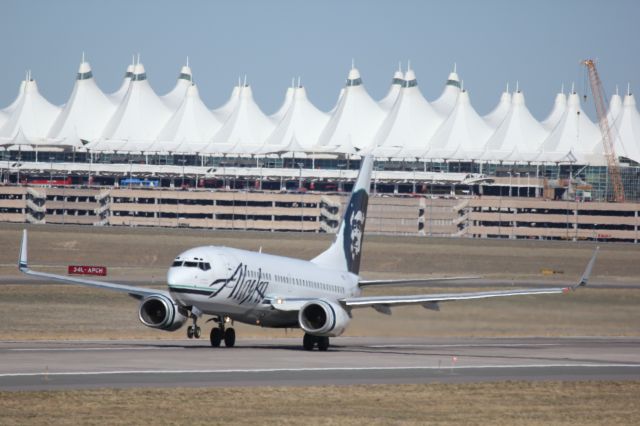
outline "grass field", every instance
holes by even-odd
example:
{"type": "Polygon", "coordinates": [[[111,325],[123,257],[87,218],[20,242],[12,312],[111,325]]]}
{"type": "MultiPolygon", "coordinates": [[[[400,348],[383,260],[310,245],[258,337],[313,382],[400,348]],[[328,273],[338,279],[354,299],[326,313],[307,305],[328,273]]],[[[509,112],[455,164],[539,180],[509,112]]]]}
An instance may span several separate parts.
{"type": "MultiPolygon", "coordinates": [[[[586,289],[565,295],[528,296],[517,298],[459,302],[443,304],[439,313],[418,307],[406,307],[394,309],[390,317],[368,308],[354,311],[354,318],[345,336],[414,336],[437,337],[511,337],[534,336],[640,336],[640,290],[586,289]]],[[[0,340],[71,339],[164,339],[186,338],[183,329],[171,333],[144,327],[137,318],[138,301],[120,294],[68,285],[0,285],[0,340]]],[[[248,325],[236,324],[238,339],[293,336],[302,336],[299,330],[266,329],[248,325]]],[[[414,289],[377,289],[373,293],[405,293],[425,290],[414,289]]],[[[427,290],[435,292],[451,290],[434,288],[427,290]]]]}
{"type": "MultiPolygon", "coordinates": [[[[444,304],[440,313],[417,307],[396,308],[390,318],[371,309],[356,310],[346,336],[520,337],[524,336],[640,336],[640,291],[633,289],[590,288],[563,296],[531,296],[444,304]]],[[[109,266],[109,279],[135,281],[162,288],[165,282],[166,267],[179,252],[193,246],[209,244],[226,245],[305,258],[311,258],[328,245],[331,236],[311,234],[289,234],[197,231],[191,230],[34,226],[29,229],[29,261],[43,269],[64,273],[67,264],[97,264],[109,266]]],[[[563,242],[491,240],[462,240],[372,236],[365,240],[362,274],[373,278],[391,276],[399,277],[441,275],[481,275],[486,278],[573,282],[579,277],[594,245],[563,242]],[[562,272],[552,276],[542,276],[541,267],[562,272]]],[[[171,333],[145,328],[137,320],[137,301],[120,294],[70,285],[43,283],[24,285],[2,284],[0,290],[0,339],[94,339],[146,338],[157,339],[183,337],[182,331],[171,333]]],[[[608,245],[603,245],[592,276],[592,283],[632,284],[640,282],[640,248],[632,245],[608,245]]],[[[0,276],[22,278],[15,266],[22,226],[0,224],[0,276]]],[[[449,288],[379,288],[368,290],[366,294],[408,294],[455,291],[449,288]]],[[[285,336],[285,331],[237,325],[239,338],[285,336]]],[[[287,335],[296,335],[297,331],[286,331],[287,335]]]]}
{"type": "Polygon", "coordinates": [[[455,424],[534,425],[565,424],[588,425],[635,425],[640,417],[640,406],[637,401],[640,390],[640,382],[508,382],[502,383],[402,385],[367,385],[288,388],[282,387],[207,389],[187,389],[107,390],[0,393],[0,425],[153,424],[235,424],[249,425],[272,424],[328,424],[332,425],[455,424]]]}

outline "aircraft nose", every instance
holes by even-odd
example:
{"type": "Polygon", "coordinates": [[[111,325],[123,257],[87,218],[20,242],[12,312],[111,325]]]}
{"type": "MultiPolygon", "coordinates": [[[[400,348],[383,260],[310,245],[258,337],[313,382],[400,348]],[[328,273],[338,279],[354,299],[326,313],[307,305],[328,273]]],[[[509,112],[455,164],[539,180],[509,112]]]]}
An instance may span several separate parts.
{"type": "Polygon", "coordinates": [[[179,268],[170,268],[167,273],[167,281],[168,285],[174,285],[179,284],[180,278],[180,273],[179,268]]]}

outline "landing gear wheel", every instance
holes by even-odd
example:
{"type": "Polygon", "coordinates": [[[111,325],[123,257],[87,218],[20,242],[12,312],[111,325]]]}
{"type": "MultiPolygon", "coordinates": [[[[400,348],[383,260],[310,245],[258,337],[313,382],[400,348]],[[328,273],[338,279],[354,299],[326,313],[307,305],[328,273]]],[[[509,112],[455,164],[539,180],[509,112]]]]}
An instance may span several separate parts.
{"type": "Polygon", "coordinates": [[[330,345],[329,337],[318,337],[318,347],[319,351],[327,351],[330,345]]]}
{"type": "Polygon", "coordinates": [[[199,339],[201,336],[201,328],[199,326],[195,326],[193,332],[193,336],[197,339],[199,339]]]}
{"type": "Polygon", "coordinates": [[[316,341],[316,336],[315,336],[305,333],[304,337],[303,338],[303,346],[304,350],[308,351],[312,351],[315,345],[316,341]]]}
{"type": "Polygon", "coordinates": [[[193,326],[189,325],[187,329],[187,336],[190,340],[191,339],[194,337],[194,330],[193,326]]]}
{"type": "Polygon", "coordinates": [[[222,331],[218,328],[216,327],[211,330],[210,337],[211,346],[214,347],[220,347],[222,339],[222,331]]]}
{"type": "Polygon", "coordinates": [[[224,338],[225,346],[228,347],[233,347],[235,344],[236,337],[235,330],[232,328],[227,328],[224,333],[224,338]]]}

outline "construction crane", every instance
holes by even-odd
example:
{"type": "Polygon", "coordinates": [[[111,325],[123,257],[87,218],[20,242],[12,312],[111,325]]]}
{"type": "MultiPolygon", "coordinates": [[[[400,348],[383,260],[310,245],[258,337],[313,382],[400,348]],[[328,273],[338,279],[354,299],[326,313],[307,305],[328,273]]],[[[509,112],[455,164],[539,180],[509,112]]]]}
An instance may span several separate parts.
{"type": "Polygon", "coordinates": [[[604,93],[599,75],[596,68],[594,60],[587,59],[581,62],[588,70],[590,84],[597,113],[599,126],[602,134],[602,139],[605,156],[607,161],[609,177],[613,188],[614,202],[625,202],[625,197],[618,157],[615,152],[614,142],[611,135],[611,129],[608,122],[604,93]]]}

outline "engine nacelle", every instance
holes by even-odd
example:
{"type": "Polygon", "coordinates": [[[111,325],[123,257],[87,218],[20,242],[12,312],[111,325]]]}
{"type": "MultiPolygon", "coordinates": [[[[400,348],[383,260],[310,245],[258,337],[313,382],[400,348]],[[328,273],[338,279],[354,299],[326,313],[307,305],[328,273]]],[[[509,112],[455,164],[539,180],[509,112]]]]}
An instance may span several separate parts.
{"type": "Polygon", "coordinates": [[[350,321],[350,316],[344,308],[337,303],[323,300],[309,301],[300,309],[298,319],[300,327],[306,332],[313,335],[333,337],[341,335],[343,333],[350,321]]]}
{"type": "Polygon", "coordinates": [[[187,317],[182,314],[173,300],[161,295],[153,295],[142,300],[139,309],[139,320],[145,325],[152,328],[156,328],[168,331],[174,331],[178,329],[187,321],[187,317]]]}

